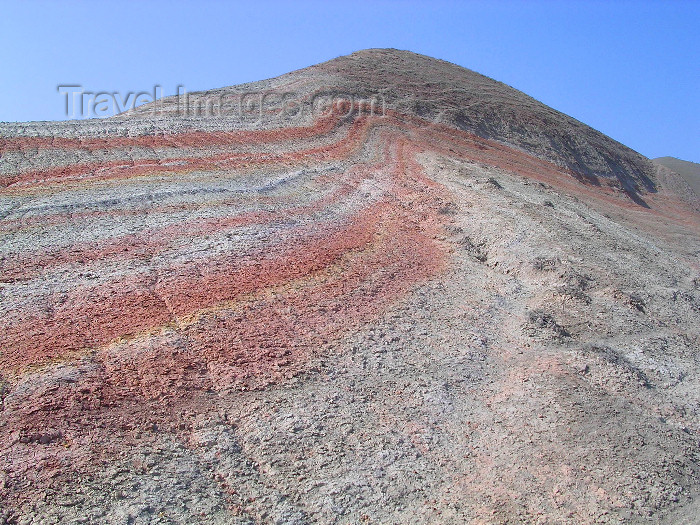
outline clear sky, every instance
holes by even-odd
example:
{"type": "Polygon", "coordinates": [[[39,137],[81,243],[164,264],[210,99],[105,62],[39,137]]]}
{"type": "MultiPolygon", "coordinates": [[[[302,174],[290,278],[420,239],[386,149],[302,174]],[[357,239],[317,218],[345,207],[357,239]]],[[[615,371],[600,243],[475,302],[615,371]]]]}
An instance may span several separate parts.
{"type": "Polygon", "coordinates": [[[365,48],[394,47],[445,59],[500,80],[586,123],[650,157],[670,155],[700,163],[700,2],[694,1],[568,1],[451,2],[435,0],[422,2],[376,1],[276,2],[261,0],[246,2],[113,1],[53,2],[0,0],[0,121],[55,120],[65,119],[65,98],[56,91],[57,84],[81,84],[86,90],[126,92],[148,90],[158,83],[168,96],[182,83],[189,92],[267,78],[365,48]]]}

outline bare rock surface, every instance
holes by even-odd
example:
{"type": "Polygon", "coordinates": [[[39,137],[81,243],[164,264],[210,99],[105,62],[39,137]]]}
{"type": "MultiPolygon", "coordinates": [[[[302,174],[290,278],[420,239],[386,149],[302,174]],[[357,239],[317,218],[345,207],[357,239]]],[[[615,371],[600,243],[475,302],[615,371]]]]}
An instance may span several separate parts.
{"type": "Polygon", "coordinates": [[[367,50],[265,81],[190,95],[191,107],[226,106],[230,111],[179,114],[186,101],[171,98],[110,119],[81,122],[0,124],[0,524],[116,523],[122,524],[485,523],[696,523],[700,474],[700,210],[697,197],[678,174],[509,87],[455,65],[403,51],[367,50]],[[236,108],[237,99],[268,93],[261,107],[236,108]]]}
{"type": "Polygon", "coordinates": [[[656,164],[668,168],[681,176],[696,194],[700,195],[700,164],[683,160],[673,157],[661,157],[652,160],[656,164]]]}

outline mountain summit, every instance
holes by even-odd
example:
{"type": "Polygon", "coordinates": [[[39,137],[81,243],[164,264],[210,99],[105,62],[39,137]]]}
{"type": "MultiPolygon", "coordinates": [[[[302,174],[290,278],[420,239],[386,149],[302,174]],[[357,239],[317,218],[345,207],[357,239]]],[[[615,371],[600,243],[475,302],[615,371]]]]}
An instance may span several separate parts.
{"type": "MultiPolygon", "coordinates": [[[[594,184],[616,184],[634,196],[655,190],[653,179],[654,168],[646,158],[584,124],[545,105],[517,90],[480,74],[448,62],[407,51],[392,49],[368,49],[300,70],[269,80],[194,94],[189,101],[188,112],[206,112],[207,104],[221,97],[233,99],[243,94],[266,93],[284,93],[293,95],[293,99],[310,103],[318,96],[346,96],[353,99],[380,102],[398,113],[414,116],[432,123],[439,123],[472,133],[480,137],[505,143],[565,168],[573,175],[594,184]]],[[[184,101],[169,96],[164,105],[170,112],[184,111],[184,101]]],[[[143,115],[153,111],[155,105],[144,105],[134,113],[143,115]]]]}
{"type": "Polygon", "coordinates": [[[110,118],[80,122],[0,123],[0,524],[23,523],[537,523],[691,523],[698,515],[700,396],[697,351],[700,338],[700,203],[679,174],[503,84],[453,64],[404,51],[375,49],[362,51],[264,81],[167,98],[110,118]]]}

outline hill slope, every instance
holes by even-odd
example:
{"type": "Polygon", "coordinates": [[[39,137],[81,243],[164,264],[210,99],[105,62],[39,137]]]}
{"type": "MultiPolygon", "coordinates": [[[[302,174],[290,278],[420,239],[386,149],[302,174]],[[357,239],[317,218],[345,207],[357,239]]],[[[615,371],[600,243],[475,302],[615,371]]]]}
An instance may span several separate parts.
{"type": "Polygon", "coordinates": [[[652,160],[655,163],[664,166],[681,175],[683,178],[690,186],[696,194],[700,195],[700,164],[695,163],[671,157],[661,157],[652,160]]]}
{"type": "Polygon", "coordinates": [[[265,81],[172,98],[102,121],[0,124],[0,400],[0,495],[5,523],[326,523],[691,522],[697,504],[700,385],[696,355],[700,336],[700,211],[672,173],[602,134],[502,84],[452,64],[403,51],[367,50],[265,81]]]}

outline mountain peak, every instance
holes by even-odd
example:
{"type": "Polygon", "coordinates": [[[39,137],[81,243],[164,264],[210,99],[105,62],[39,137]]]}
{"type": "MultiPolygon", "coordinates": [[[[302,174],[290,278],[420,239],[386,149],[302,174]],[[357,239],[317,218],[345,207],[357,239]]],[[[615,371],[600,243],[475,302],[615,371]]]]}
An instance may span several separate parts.
{"type": "MultiPolygon", "coordinates": [[[[613,139],[505,84],[453,63],[408,51],[395,49],[365,49],[268,80],[192,94],[194,103],[204,106],[209,98],[252,92],[292,93],[298,100],[309,101],[319,94],[339,94],[361,99],[379,97],[390,111],[423,119],[426,125],[444,125],[511,146],[566,169],[576,179],[594,185],[611,185],[619,188],[639,203],[643,203],[643,194],[655,191],[654,168],[648,159],[613,139]]],[[[154,105],[144,105],[127,115],[133,117],[148,115],[154,105]]],[[[180,108],[176,97],[170,97],[163,103],[173,111],[180,108]]]]}

